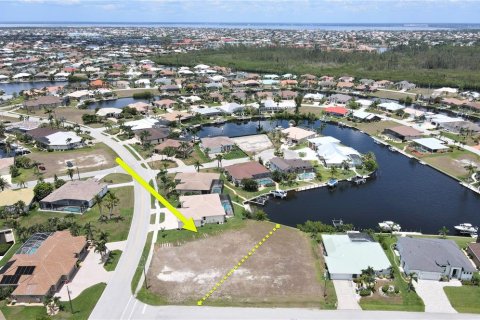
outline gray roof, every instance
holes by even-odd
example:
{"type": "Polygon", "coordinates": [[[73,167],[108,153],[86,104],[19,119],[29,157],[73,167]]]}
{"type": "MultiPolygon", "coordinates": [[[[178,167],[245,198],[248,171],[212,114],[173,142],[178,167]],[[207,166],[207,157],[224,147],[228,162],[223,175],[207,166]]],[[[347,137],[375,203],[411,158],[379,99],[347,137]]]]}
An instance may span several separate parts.
{"type": "Polygon", "coordinates": [[[435,272],[443,272],[444,266],[449,265],[456,267],[460,267],[467,272],[474,272],[475,270],[464,254],[461,251],[454,241],[443,239],[436,239],[416,238],[402,237],[398,239],[397,248],[402,258],[411,270],[415,270],[435,272]]]}
{"type": "Polygon", "coordinates": [[[302,159],[286,159],[278,157],[275,157],[270,160],[270,163],[272,163],[277,167],[282,170],[294,169],[299,168],[312,168],[312,166],[310,162],[302,159]]]}

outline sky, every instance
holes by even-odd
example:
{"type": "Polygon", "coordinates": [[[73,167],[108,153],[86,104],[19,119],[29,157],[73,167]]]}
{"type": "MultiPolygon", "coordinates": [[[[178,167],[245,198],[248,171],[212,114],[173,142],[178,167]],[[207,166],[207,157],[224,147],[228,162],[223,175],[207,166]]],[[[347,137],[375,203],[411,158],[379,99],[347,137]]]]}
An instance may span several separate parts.
{"type": "Polygon", "coordinates": [[[291,23],[480,23],[480,0],[0,0],[0,23],[5,22],[222,22],[291,23]]]}

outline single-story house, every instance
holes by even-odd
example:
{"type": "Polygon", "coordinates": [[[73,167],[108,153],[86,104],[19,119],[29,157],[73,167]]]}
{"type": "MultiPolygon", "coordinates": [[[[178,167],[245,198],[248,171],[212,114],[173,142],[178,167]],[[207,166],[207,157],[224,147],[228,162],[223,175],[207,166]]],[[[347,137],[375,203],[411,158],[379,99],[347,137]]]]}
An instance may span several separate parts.
{"type": "Polygon", "coordinates": [[[154,101],[154,105],[157,107],[162,108],[169,108],[178,103],[174,100],[168,99],[162,99],[160,100],[154,101]]]}
{"type": "Polygon", "coordinates": [[[383,133],[387,135],[391,136],[402,141],[412,140],[415,139],[419,138],[423,136],[422,132],[418,130],[408,126],[401,125],[396,127],[388,128],[384,129],[383,133]]]}
{"type": "Polygon", "coordinates": [[[96,113],[97,116],[108,118],[117,118],[121,115],[122,111],[122,109],[118,108],[113,108],[109,107],[107,108],[100,108],[96,113]]]}
{"type": "Polygon", "coordinates": [[[42,210],[55,211],[60,211],[72,213],[82,213],[95,204],[95,196],[103,197],[108,192],[107,184],[99,182],[93,179],[89,179],[87,180],[81,180],[69,181],[41,200],[39,204],[42,210]]]}
{"type": "Polygon", "coordinates": [[[27,100],[23,103],[23,107],[26,109],[31,110],[36,110],[46,108],[54,108],[62,105],[64,100],[60,98],[55,96],[41,96],[32,100],[27,100]]]}
{"type": "Polygon", "coordinates": [[[138,112],[143,114],[147,113],[150,107],[150,104],[140,101],[138,102],[132,103],[128,105],[128,107],[134,109],[138,112]]]}
{"type": "Polygon", "coordinates": [[[170,133],[170,129],[166,127],[156,127],[154,128],[150,128],[142,129],[134,131],[135,137],[141,141],[142,141],[142,132],[147,132],[148,134],[143,139],[144,144],[145,142],[155,144],[161,143],[167,139],[170,133]]]}
{"type": "Polygon", "coordinates": [[[199,107],[191,110],[193,112],[202,116],[207,117],[218,116],[222,114],[223,112],[217,108],[215,107],[199,107]]]}
{"type": "Polygon", "coordinates": [[[405,109],[405,106],[399,104],[395,102],[383,102],[378,105],[378,108],[389,112],[395,112],[399,110],[405,109]]]}
{"type": "Polygon", "coordinates": [[[218,107],[216,107],[224,112],[222,113],[230,114],[241,111],[245,108],[241,105],[233,102],[231,103],[224,104],[218,107]]]}
{"type": "Polygon", "coordinates": [[[223,188],[223,183],[220,177],[219,173],[192,172],[190,172],[186,173],[178,173],[175,175],[176,189],[180,194],[200,194],[217,193],[221,193],[223,188]]]}
{"type": "Polygon", "coordinates": [[[469,255],[476,266],[478,268],[480,268],[480,238],[477,237],[477,242],[468,244],[466,251],[468,255],[469,255]]]}
{"type": "Polygon", "coordinates": [[[272,171],[278,171],[284,173],[292,173],[290,172],[296,173],[313,172],[314,168],[310,162],[302,159],[286,159],[278,157],[275,157],[269,160],[269,169],[272,171]]]}
{"type": "Polygon", "coordinates": [[[351,96],[343,94],[334,94],[328,97],[328,101],[333,104],[340,104],[344,105],[348,103],[349,101],[353,99],[351,96]]]}
{"type": "Polygon", "coordinates": [[[395,87],[399,90],[410,90],[415,88],[417,86],[413,83],[411,83],[405,80],[395,83],[395,87]]]}
{"type": "Polygon", "coordinates": [[[439,124],[440,127],[451,132],[455,133],[459,133],[463,131],[465,132],[469,131],[474,132],[480,132],[480,127],[478,124],[468,121],[452,121],[450,122],[443,122],[439,124]]]}
{"type": "Polygon", "coordinates": [[[350,115],[353,119],[362,122],[367,122],[378,121],[381,119],[378,115],[371,113],[359,110],[354,110],[350,115]]]}
{"type": "MultiPolygon", "coordinates": [[[[162,153],[165,148],[170,147],[177,149],[180,148],[181,144],[184,141],[172,139],[166,139],[161,143],[156,146],[155,145],[154,151],[157,153],[162,153]]],[[[193,145],[191,142],[187,142],[189,146],[189,150],[187,150],[187,154],[190,153],[193,149],[193,145]]]]}
{"type": "Polygon", "coordinates": [[[39,128],[42,123],[38,121],[27,120],[23,120],[23,121],[13,123],[6,125],[5,131],[15,133],[13,132],[25,133],[31,130],[33,130],[39,128]]]}
{"type": "Polygon", "coordinates": [[[223,153],[231,151],[235,145],[235,142],[230,138],[226,136],[217,136],[215,137],[209,137],[201,138],[200,148],[201,147],[204,151],[207,147],[208,148],[210,154],[223,153]]]}
{"type": "Polygon", "coordinates": [[[297,127],[292,126],[290,127],[282,130],[282,133],[287,134],[287,138],[286,138],[289,143],[300,143],[305,141],[316,136],[316,132],[304,129],[297,127]]]}
{"type": "Polygon", "coordinates": [[[5,189],[2,191],[0,191],[0,208],[4,208],[8,212],[12,212],[15,210],[15,206],[17,202],[22,201],[25,205],[23,209],[27,212],[29,210],[34,198],[33,188],[25,188],[21,189],[14,190],[10,189],[5,189]]]}
{"type": "Polygon", "coordinates": [[[434,138],[430,137],[428,138],[414,139],[412,140],[413,144],[414,147],[421,152],[427,152],[431,153],[444,152],[448,151],[450,149],[447,145],[446,146],[444,141],[434,138]]]}
{"type": "Polygon", "coordinates": [[[349,109],[348,109],[344,107],[336,106],[334,107],[328,107],[323,109],[323,112],[330,115],[340,117],[344,117],[350,112],[349,109]]]}
{"type": "Polygon", "coordinates": [[[168,112],[163,114],[159,116],[159,121],[163,124],[170,124],[181,121],[185,121],[190,119],[194,116],[190,113],[186,112],[175,111],[171,111],[173,112],[168,112]]]}
{"type": "Polygon", "coordinates": [[[336,235],[322,234],[323,244],[324,249],[325,261],[331,280],[351,280],[360,276],[363,270],[372,267],[377,275],[386,275],[390,273],[391,264],[379,243],[374,241],[370,236],[364,233],[351,232],[343,235],[338,234],[336,235]]]}
{"type": "MultiPolygon", "coordinates": [[[[219,194],[215,193],[213,194],[205,194],[184,196],[180,196],[179,199],[181,206],[178,210],[187,218],[193,218],[196,227],[200,227],[206,224],[210,224],[214,223],[219,224],[223,224],[227,217],[225,209],[219,194]]],[[[183,227],[183,223],[178,220],[178,227],[179,229],[183,227]]]]}
{"type": "Polygon", "coordinates": [[[400,237],[397,242],[396,247],[400,255],[400,265],[407,275],[413,273],[417,275],[418,279],[429,280],[440,280],[444,275],[450,279],[471,280],[473,274],[476,270],[468,259],[454,241],[446,239],[412,238],[407,237],[400,237]]]}
{"type": "Polygon", "coordinates": [[[271,176],[271,172],[261,164],[255,161],[251,161],[249,162],[241,163],[228,166],[224,168],[226,174],[229,179],[236,185],[241,185],[241,181],[244,179],[251,179],[258,180],[272,177],[271,176]]]}
{"type": "Polygon", "coordinates": [[[84,144],[82,138],[78,136],[75,132],[67,131],[68,132],[59,131],[61,132],[56,132],[45,136],[41,138],[35,139],[38,147],[44,148],[48,150],[62,151],[82,147],[84,144]]]}
{"type": "Polygon", "coordinates": [[[123,125],[130,127],[133,131],[157,127],[161,127],[162,125],[160,121],[156,119],[152,118],[142,118],[144,119],[135,120],[127,122],[123,125]]]}
{"type": "Polygon", "coordinates": [[[330,143],[340,143],[340,140],[330,136],[322,136],[313,138],[307,140],[308,142],[308,147],[315,151],[316,151],[319,146],[330,143]]]}
{"type": "Polygon", "coordinates": [[[79,262],[83,260],[87,253],[88,244],[85,236],[72,236],[69,230],[52,233],[36,233],[29,238],[0,271],[0,286],[13,286],[14,290],[10,296],[18,303],[41,303],[47,295],[54,295],[67,282],[71,281],[77,272],[79,266],[79,262]]]}

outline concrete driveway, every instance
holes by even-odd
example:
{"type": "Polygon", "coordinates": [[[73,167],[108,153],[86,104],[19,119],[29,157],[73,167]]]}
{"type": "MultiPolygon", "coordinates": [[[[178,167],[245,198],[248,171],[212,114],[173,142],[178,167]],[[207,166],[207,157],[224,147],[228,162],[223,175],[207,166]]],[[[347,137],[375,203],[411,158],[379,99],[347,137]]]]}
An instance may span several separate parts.
{"type": "Polygon", "coordinates": [[[334,285],[337,297],[337,310],[362,310],[358,303],[358,296],[355,291],[355,287],[353,282],[349,280],[332,280],[334,285]]]}
{"type": "Polygon", "coordinates": [[[417,293],[422,299],[425,305],[425,312],[438,313],[457,313],[455,309],[451,305],[443,289],[446,286],[461,286],[460,281],[456,280],[452,280],[449,282],[442,282],[430,280],[418,280],[419,283],[413,282],[415,289],[417,293]]]}

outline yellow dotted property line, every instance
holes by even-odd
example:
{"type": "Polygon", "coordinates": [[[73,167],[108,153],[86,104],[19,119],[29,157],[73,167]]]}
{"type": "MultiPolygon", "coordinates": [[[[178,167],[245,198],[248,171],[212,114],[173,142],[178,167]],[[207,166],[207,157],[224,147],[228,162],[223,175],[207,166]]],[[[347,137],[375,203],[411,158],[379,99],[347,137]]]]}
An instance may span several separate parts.
{"type": "Polygon", "coordinates": [[[213,288],[204,295],[201,299],[197,301],[197,305],[200,306],[224,283],[233,273],[255,253],[257,249],[271,237],[274,233],[276,231],[281,228],[280,224],[276,224],[274,228],[261,239],[248,253],[248,254],[241,258],[241,260],[223,277],[220,281],[215,284],[213,288]]]}

